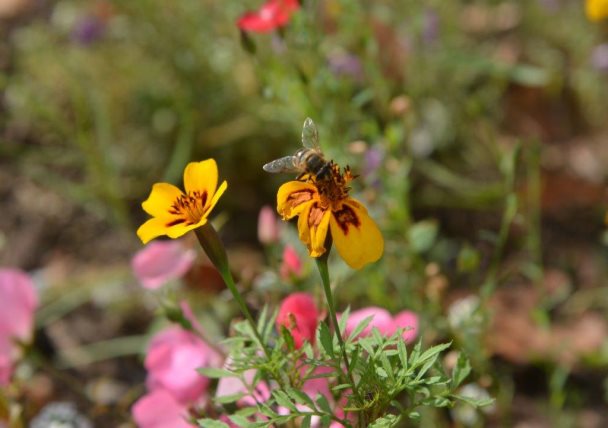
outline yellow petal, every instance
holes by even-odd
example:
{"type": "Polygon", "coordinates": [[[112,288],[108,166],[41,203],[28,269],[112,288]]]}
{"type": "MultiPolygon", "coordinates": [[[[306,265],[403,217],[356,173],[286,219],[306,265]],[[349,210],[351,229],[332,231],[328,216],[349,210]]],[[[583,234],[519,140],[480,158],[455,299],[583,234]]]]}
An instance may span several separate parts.
{"type": "Polygon", "coordinates": [[[368,214],[364,206],[352,198],[350,198],[342,204],[341,209],[332,212],[330,223],[330,228],[333,240],[340,255],[351,268],[359,269],[368,263],[375,262],[382,256],[384,247],[384,241],[380,231],[375,223],[368,214]]]}
{"type": "Polygon", "coordinates": [[[184,187],[187,193],[191,193],[197,191],[201,193],[206,192],[208,198],[212,197],[216,190],[218,178],[218,170],[217,165],[214,159],[208,159],[200,162],[192,162],[187,165],[184,171],[183,182],[184,180],[184,187]]]}
{"type": "Polygon", "coordinates": [[[277,212],[286,220],[290,219],[299,214],[305,209],[307,205],[306,203],[319,198],[316,187],[311,184],[298,181],[291,181],[283,184],[279,189],[277,195],[277,212]]]}
{"type": "Polygon", "coordinates": [[[168,212],[174,202],[183,194],[180,189],[173,185],[168,183],[157,183],[153,185],[150,195],[147,200],[142,203],[142,208],[149,214],[155,217],[167,217],[171,215],[168,212]]]}
{"type": "Polygon", "coordinates": [[[598,21],[608,17],[608,0],[586,0],[586,14],[589,20],[594,21],[598,21]]]}
{"type": "Polygon", "coordinates": [[[325,243],[329,226],[330,214],[329,210],[320,211],[315,201],[302,205],[305,205],[299,216],[298,223],[298,231],[300,240],[306,245],[311,257],[318,257],[326,252],[325,243]]]}
{"type": "Polygon", "coordinates": [[[205,213],[204,217],[206,218],[212,210],[217,203],[219,199],[225,191],[226,190],[228,185],[226,181],[223,181],[213,196],[213,197],[210,201],[207,207],[205,207],[205,213]]]}
{"type": "Polygon", "coordinates": [[[172,219],[170,218],[160,218],[156,217],[148,220],[143,224],[141,225],[137,231],[138,236],[144,245],[156,237],[163,236],[167,236],[174,239],[182,236],[188,232],[203,225],[207,222],[206,218],[200,219],[202,220],[195,224],[187,224],[186,221],[176,217],[172,219]]]}
{"type": "MultiPolygon", "coordinates": [[[[329,210],[323,212],[321,220],[319,224],[315,226],[310,227],[310,246],[309,250],[311,257],[318,257],[325,253],[326,250],[325,245],[331,214],[329,210]]],[[[310,211],[311,213],[315,210],[316,206],[313,206],[310,211]]]]}

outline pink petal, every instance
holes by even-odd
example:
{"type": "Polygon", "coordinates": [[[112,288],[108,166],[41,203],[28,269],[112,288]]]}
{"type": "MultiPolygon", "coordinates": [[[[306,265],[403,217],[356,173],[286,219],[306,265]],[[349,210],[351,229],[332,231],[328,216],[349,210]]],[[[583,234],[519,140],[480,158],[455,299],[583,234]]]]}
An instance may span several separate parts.
{"type": "Polygon", "coordinates": [[[169,392],[181,403],[190,403],[198,401],[205,397],[209,383],[209,379],[199,374],[196,369],[203,367],[217,367],[222,359],[207,343],[194,334],[178,327],[170,327],[157,334],[151,341],[144,363],[148,373],[147,383],[150,389],[163,389],[169,392]]]}
{"type": "Polygon", "coordinates": [[[395,328],[410,328],[402,333],[403,338],[406,342],[410,342],[414,340],[418,335],[419,323],[419,318],[417,314],[411,311],[406,310],[397,314],[394,319],[395,328]]]}
{"type": "Polygon", "coordinates": [[[24,342],[28,342],[31,338],[34,326],[34,313],[38,303],[37,292],[33,283],[29,276],[25,272],[15,269],[0,269],[0,340],[18,340],[24,342]]]}
{"type": "Polygon", "coordinates": [[[389,336],[393,334],[395,330],[394,322],[390,313],[385,309],[377,307],[369,307],[354,311],[353,311],[348,318],[345,331],[347,335],[351,334],[360,322],[373,315],[373,318],[366,328],[361,332],[360,337],[368,336],[371,332],[373,327],[376,327],[382,335],[389,336]]]}
{"type": "Polygon", "coordinates": [[[286,280],[293,276],[300,276],[302,272],[302,268],[303,264],[301,258],[293,247],[287,244],[284,249],[282,259],[282,263],[280,267],[280,275],[282,279],[286,280]]]}
{"type": "Polygon", "coordinates": [[[182,277],[191,267],[195,259],[196,255],[195,251],[190,249],[185,249],[179,241],[153,241],[148,244],[133,257],[132,262],[132,269],[136,277],[145,288],[152,289],[157,289],[171,280],[182,277]]]}
{"type": "Polygon", "coordinates": [[[265,206],[261,208],[258,219],[258,238],[261,243],[266,245],[274,243],[278,241],[280,233],[280,225],[279,220],[273,208],[269,206],[265,206]]]}
{"type": "Polygon", "coordinates": [[[194,426],[186,421],[188,414],[187,408],[176,401],[170,393],[162,389],[157,389],[141,397],[133,406],[131,410],[133,418],[139,428],[190,428],[194,426]]]}
{"type": "Polygon", "coordinates": [[[313,298],[308,293],[293,293],[282,301],[277,318],[276,323],[278,331],[283,326],[289,330],[293,337],[297,348],[301,347],[304,340],[313,343],[319,317],[319,314],[313,298]]]}

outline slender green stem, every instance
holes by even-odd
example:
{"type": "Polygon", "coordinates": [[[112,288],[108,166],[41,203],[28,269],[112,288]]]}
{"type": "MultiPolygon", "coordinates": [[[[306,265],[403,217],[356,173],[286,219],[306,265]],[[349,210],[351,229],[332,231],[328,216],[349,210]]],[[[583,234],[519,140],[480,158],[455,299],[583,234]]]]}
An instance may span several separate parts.
{"type": "Polygon", "coordinates": [[[217,233],[211,224],[208,223],[196,230],[196,235],[205,252],[219,272],[238,305],[241,311],[246,318],[256,338],[263,350],[269,361],[271,356],[270,352],[258,331],[257,326],[241,294],[237,288],[229,266],[227,255],[224,247],[217,233]]]}
{"type": "Polygon", "coordinates": [[[339,325],[336,314],[332,291],[331,290],[328,266],[327,261],[329,250],[325,254],[315,259],[323,284],[325,294],[328,305],[331,321],[339,341],[342,355],[350,384],[351,384],[354,395],[359,399],[360,397],[357,386],[354,379],[346,352],[346,348],[339,325]]]}

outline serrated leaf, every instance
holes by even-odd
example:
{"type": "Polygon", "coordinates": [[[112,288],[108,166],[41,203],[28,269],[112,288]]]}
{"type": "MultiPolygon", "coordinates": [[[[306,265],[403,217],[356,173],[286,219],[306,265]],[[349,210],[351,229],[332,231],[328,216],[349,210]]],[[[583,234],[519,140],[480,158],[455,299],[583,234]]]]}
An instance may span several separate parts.
{"type": "Polygon", "coordinates": [[[310,428],[311,424],[311,419],[313,418],[309,415],[303,418],[300,425],[300,428],[310,428]]]}
{"type": "Polygon", "coordinates": [[[241,392],[241,393],[232,394],[228,395],[217,396],[212,400],[215,402],[219,404],[224,404],[233,403],[244,397],[246,394],[241,392]]]}
{"type": "Polygon", "coordinates": [[[453,371],[452,378],[452,388],[455,388],[461,384],[471,372],[471,367],[470,363],[468,359],[464,354],[465,353],[460,352],[458,358],[457,363],[453,371]]]}
{"type": "Polygon", "coordinates": [[[281,335],[283,338],[286,344],[289,351],[292,352],[295,350],[295,342],[290,332],[285,326],[281,325],[280,330],[281,328],[281,335]]]}
{"type": "Polygon", "coordinates": [[[296,407],[290,399],[288,395],[283,391],[278,390],[274,390],[272,394],[276,401],[279,405],[288,409],[295,412],[298,411],[296,407]]]}
{"type": "Polygon", "coordinates": [[[328,401],[326,397],[322,394],[317,394],[316,398],[315,400],[319,409],[325,413],[330,414],[332,414],[331,406],[330,406],[328,401]]]}
{"type": "Polygon", "coordinates": [[[236,377],[234,373],[228,370],[220,368],[205,367],[197,368],[197,372],[202,375],[209,378],[214,379],[226,377],[236,377]]]}
{"type": "Polygon", "coordinates": [[[235,414],[237,414],[245,417],[249,417],[254,415],[260,411],[255,407],[245,407],[237,410],[235,414]]]}
{"type": "Polygon", "coordinates": [[[229,426],[225,423],[220,421],[207,418],[203,418],[205,419],[201,419],[197,420],[199,427],[206,428],[229,428],[229,426]]]}
{"type": "Polygon", "coordinates": [[[350,334],[351,339],[352,338],[357,338],[361,333],[370,323],[373,320],[374,316],[372,315],[364,319],[359,323],[357,325],[350,334]]]}
{"type": "Polygon", "coordinates": [[[410,353],[409,365],[412,366],[416,364],[420,354],[422,345],[421,340],[419,340],[414,347],[414,348],[411,354],[410,353]]]}
{"type": "Polygon", "coordinates": [[[407,349],[404,341],[400,340],[397,345],[398,353],[399,358],[403,368],[407,370],[408,364],[408,358],[407,349]]]}
{"type": "Polygon", "coordinates": [[[377,419],[367,426],[370,428],[391,428],[397,426],[401,418],[400,416],[390,414],[383,417],[377,419]]]}
{"type": "Polygon", "coordinates": [[[417,366],[421,365],[431,358],[432,358],[451,346],[451,341],[450,343],[440,344],[432,347],[423,352],[417,359],[417,361],[412,365],[417,366]]]}
{"type": "Polygon", "coordinates": [[[240,427],[247,427],[251,426],[251,421],[249,421],[246,417],[239,415],[234,414],[236,415],[230,415],[229,418],[231,422],[240,427]]]}
{"type": "Polygon", "coordinates": [[[451,396],[454,398],[464,402],[474,407],[484,407],[494,403],[495,399],[494,398],[474,399],[475,398],[460,395],[452,394],[451,396]]]}
{"type": "MultiPolygon", "coordinates": [[[[343,334],[346,330],[347,321],[350,316],[350,306],[348,306],[345,311],[341,314],[339,320],[338,318],[338,323],[340,330],[343,334]]],[[[354,337],[352,335],[352,333],[350,337],[354,337]]]]}
{"type": "Polygon", "coordinates": [[[287,388],[287,392],[290,397],[297,403],[302,404],[309,407],[313,412],[316,408],[312,399],[306,394],[301,391],[291,388],[287,388]]]}
{"type": "Polygon", "coordinates": [[[415,379],[417,381],[421,379],[424,375],[435,363],[438,357],[438,354],[436,354],[430,357],[430,358],[419,371],[415,379]]]}
{"type": "Polygon", "coordinates": [[[330,357],[334,357],[333,339],[327,324],[323,323],[320,323],[319,330],[319,340],[324,350],[330,357]]]}
{"type": "Polygon", "coordinates": [[[377,375],[383,379],[389,378],[388,377],[388,375],[386,371],[381,367],[376,367],[375,370],[377,375]]]}

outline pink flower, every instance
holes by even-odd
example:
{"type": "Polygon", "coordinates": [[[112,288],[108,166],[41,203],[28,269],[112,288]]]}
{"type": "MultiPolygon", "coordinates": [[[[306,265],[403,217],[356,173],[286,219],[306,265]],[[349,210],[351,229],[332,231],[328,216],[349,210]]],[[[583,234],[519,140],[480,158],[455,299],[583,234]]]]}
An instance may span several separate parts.
{"type": "Polygon", "coordinates": [[[376,327],[382,335],[389,336],[395,332],[395,326],[391,314],[385,309],[377,307],[369,307],[354,311],[353,311],[348,318],[345,331],[346,335],[350,335],[358,325],[365,319],[371,316],[374,316],[370,322],[361,333],[360,337],[368,336],[371,332],[373,327],[376,327]]]}
{"type": "Polygon", "coordinates": [[[262,33],[266,33],[274,30],[287,24],[293,13],[299,9],[300,5],[298,0],[268,0],[258,11],[252,12],[248,12],[242,15],[236,23],[241,30],[262,33]]]}
{"type": "Polygon", "coordinates": [[[0,385],[8,385],[12,372],[13,363],[20,357],[20,349],[16,342],[28,343],[31,339],[34,327],[34,315],[38,302],[37,292],[31,279],[25,272],[15,269],[0,269],[0,385]]]}
{"type": "Polygon", "coordinates": [[[196,402],[203,398],[209,384],[209,379],[199,374],[196,370],[203,367],[221,367],[221,356],[199,337],[193,333],[178,327],[169,327],[154,336],[150,344],[145,360],[145,366],[148,371],[147,385],[150,390],[163,389],[169,393],[179,402],[184,404],[196,402]]]}
{"type": "Polygon", "coordinates": [[[289,245],[286,245],[283,252],[282,261],[280,268],[280,275],[283,280],[288,280],[290,277],[295,276],[297,277],[301,275],[303,266],[301,258],[293,247],[289,245]]]}
{"type": "Polygon", "coordinates": [[[392,317],[389,312],[382,308],[376,307],[369,307],[352,312],[347,320],[345,332],[349,336],[354,330],[358,324],[368,317],[373,316],[371,321],[361,333],[359,337],[364,337],[370,334],[373,327],[376,327],[383,336],[390,336],[396,332],[399,328],[404,329],[403,338],[406,342],[410,342],[415,339],[418,333],[418,328],[419,324],[417,315],[413,312],[405,310],[392,317]]]}
{"type": "Polygon", "coordinates": [[[411,311],[405,310],[396,315],[394,318],[395,327],[404,329],[402,336],[405,342],[408,343],[412,342],[418,335],[419,321],[418,315],[411,311]]]}
{"type": "Polygon", "coordinates": [[[294,340],[296,348],[300,348],[305,340],[313,343],[319,317],[318,311],[313,299],[309,294],[303,293],[293,293],[282,301],[276,321],[276,326],[279,331],[282,325],[289,330],[294,340]]]}
{"type": "Polygon", "coordinates": [[[191,428],[195,426],[187,422],[188,412],[187,407],[183,404],[179,403],[170,393],[162,389],[158,389],[150,392],[139,399],[133,406],[131,410],[133,418],[139,428],[191,428]]]}
{"type": "Polygon", "coordinates": [[[132,262],[132,270],[137,278],[145,288],[152,289],[157,289],[171,280],[182,277],[191,267],[196,256],[195,250],[185,249],[179,241],[154,241],[148,244],[133,257],[132,262]]]}
{"type": "Polygon", "coordinates": [[[267,245],[272,244],[278,241],[280,233],[280,224],[273,208],[267,205],[262,207],[259,213],[258,220],[258,238],[261,243],[267,245]]]}

